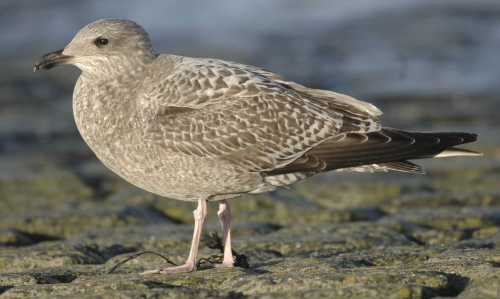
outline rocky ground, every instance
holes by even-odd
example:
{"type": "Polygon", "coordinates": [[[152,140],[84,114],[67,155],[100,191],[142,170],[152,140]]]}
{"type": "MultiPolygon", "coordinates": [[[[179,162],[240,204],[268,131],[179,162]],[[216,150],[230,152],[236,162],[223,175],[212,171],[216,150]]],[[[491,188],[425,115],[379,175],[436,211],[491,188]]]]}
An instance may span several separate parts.
{"type": "MultiPolygon", "coordinates": [[[[134,188],[105,169],[95,158],[80,138],[72,120],[70,96],[77,72],[64,70],[32,75],[28,59],[2,59],[0,78],[0,297],[5,298],[280,298],[500,298],[500,131],[498,83],[485,88],[484,78],[473,81],[464,79],[464,90],[429,89],[433,76],[414,81],[412,77],[438,66],[446,68],[460,60],[461,52],[473,57],[479,52],[486,55],[483,39],[463,41],[463,35],[448,34],[452,24],[467,24],[466,37],[474,37],[472,26],[497,23],[500,10],[479,10],[475,11],[452,10],[438,32],[451,38],[420,39],[418,43],[428,52],[451,43],[456,46],[451,54],[441,52],[418,65],[419,53],[412,63],[419,71],[400,80],[389,75],[391,68],[370,69],[356,66],[349,52],[365,58],[356,31],[349,27],[321,31],[315,39],[308,35],[308,50],[294,42],[306,37],[265,37],[261,48],[270,54],[264,58],[247,58],[246,62],[281,69],[291,77],[321,87],[330,88],[340,81],[345,91],[358,92],[385,111],[385,125],[407,129],[462,130],[480,133],[480,142],[469,147],[484,152],[485,157],[422,162],[428,175],[328,173],[275,193],[258,196],[246,196],[233,201],[234,229],[234,247],[239,266],[233,269],[214,268],[212,263],[221,257],[216,235],[220,235],[215,205],[210,206],[210,217],[201,249],[200,271],[188,274],[140,276],[140,272],[167,264],[161,257],[145,254],[113,270],[118,262],[139,251],[155,251],[180,264],[187,256],[192,230],[192,204],[163,199],[134,188]],[[352,42],[334,44],[342,32],[348,32],[352,42]],[[286,42],[288,58],[275,40],[286,42]],[[296,72],[306,69],[305,65],[319,72],[296,72]],[[321,68],[321,63],[333,65],[331,69],[321,68]],[[338,65],[343,73],[337,74],[333,66],[338,65]],[[298,61],[283,68],[286,61],[298,61]],[[386,88],[382,82],[396,82],[386,88]],[[347,75],[359,73],[359,79],[347,75]],[[449,42],[455,38],[463,43],[449,42]]],[[[385,47],[409,51],[415,47],[400,27],[369,19],[362,26],[390,31],[386,37],[402,41],[385,47]]],[[[492,61],[488,74],[497,71],[493,57],[481,56],[481,61],[492,61]]],[[[433,10],[426,20],[436,22],[441,11],[433,10]]],[[[403,13],[395,22],[408,20],[410,14],[403,13]]],[[[479,74],[478,65],[468,68],[479,74]]],[[[463,77],[454,77],[453,86],[463,77]]]]}

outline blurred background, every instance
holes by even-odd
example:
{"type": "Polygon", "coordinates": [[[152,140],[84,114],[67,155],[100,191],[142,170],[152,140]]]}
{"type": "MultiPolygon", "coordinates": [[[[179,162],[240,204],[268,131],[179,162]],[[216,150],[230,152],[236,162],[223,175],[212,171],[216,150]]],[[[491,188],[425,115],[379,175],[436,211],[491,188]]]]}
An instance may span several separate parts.
{"type": "MultiPolygon", "coordinates": [[[[0,261],[0,271],[14,272],[36,267],[53,267],[50,253],[43,260],[26,251],[21,263],[9,248],[29,248],[31,253],[44,244],[59,244],[53,256],[85,255],[87,251],[64,245],[91,242],[97,257],[92,263],[101,264],[119,254],[144,248],[167,249],[181,260],[186,252],[191,229],[191,204],[162,199],[137,189],[116,177],[98,162],[79,136],[73,121],[71,106],[72,91],[79,72],[68,66],[45,72],[32,73],[32,63],[42,54],[64,47],[81,27],[99,18],[124,18],[136,21],[149,32],[157,51],[190,56],[213,57],[260,66],[311,87],[336,90],[376,104],[384,112],[383,125],[416,130],[457,130],[480,133],[479,142],[468,147],[485,152],[486,157],[422,162],[429,172],[427,176],[384,174],[327,174],[269,195],[246,197],[234,202],[236,249],[247,245],[246,253],[254,261],[305,254],[301,249],[276,244],[275,239],[300,225],[350,225],[354,231],[338,238],[354,238],[366,230],[355,226],[373,222],[419,244],[455,244],[498,237],[500,198],[500,2],[496,0],[362,0],[340,1],[325,0],[183,1],[128,1],[1,0],[0,7],[0,261]],[[257,251],[263,247],[272,249],[274,253],[257,251]]],[[[296,233],[282,242],[304,242],[296,233]]],[[[213,212],[208,227],[214,231],[217,227],[213,212]]],[[[308,251],[328,255],[321,246],[308,251]]],[[[319,242],[330,242],[329,236],[317,235],[319,242]]]]}

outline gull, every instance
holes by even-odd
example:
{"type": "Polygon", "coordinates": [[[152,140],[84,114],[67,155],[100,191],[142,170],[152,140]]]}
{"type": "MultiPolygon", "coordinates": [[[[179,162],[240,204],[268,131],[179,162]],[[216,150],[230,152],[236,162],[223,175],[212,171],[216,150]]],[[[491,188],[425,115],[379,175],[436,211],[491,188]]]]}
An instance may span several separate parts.
{"type": "Polygon", "coordinates": [[[254,194],[272,191],[320,173],[334,170],[367,172],[396,171],[411,173],[423,173],[422,168],[408,160],[460,156],[475,156],[481,154],[455,146],[476,141],[476,134],[453,132],[427,133],[405,131],[381,126],[380,120],[382,112],[374,105],[337,92],[309,88],[261,68],[217,59],[188,57],[156,53],[147,32],[132,20],[101,19],[83,27],[65,48],[45,55],[34,65],[34,71],[64,64],[74,65],[81,70],[73,95],[73,111],[76,124],[81,136],[102,163],[112,171],[133,185],[160,196],[179,200],[198,202],[194,213],[194,231],[188,258],[182,266],[160,268],[143,273],[173,273],[195,271],[199,244],[207,212],[207,201],[215,201],[219,203],[218,217],[222,227],[224,249],[222,267],[234,267],[234,262],[231,247],[231,217],[229,200],[244,194],[254,194]]]}

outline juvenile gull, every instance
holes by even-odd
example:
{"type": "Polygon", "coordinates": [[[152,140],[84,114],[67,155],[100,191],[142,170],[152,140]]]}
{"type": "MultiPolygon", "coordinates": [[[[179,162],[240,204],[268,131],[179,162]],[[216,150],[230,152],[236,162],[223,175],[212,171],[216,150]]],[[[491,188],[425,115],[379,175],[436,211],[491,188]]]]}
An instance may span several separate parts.
{"type": "Polygon", "coordinates": [[[73,108],[76,124],[83,138],[103,164],[130,183],[161,196],[187,201],[197,201],[198,205],[194,213],[194,230],[189,257],[184,265],[149,271],[145,273],[170,273],[195,271],[199,243],[207,211],[207,201],[219,201],[218,216],[222,226],[225,250],[222,266],[232,267],[234,263],[231,248],[229,199],[248,193],[260,193],[291,184],[310,176],[329,170],[423,172],[420,167],[408,161],[413,159],[479,155],[474,152],[454,147],[477,140],[476,135],[467,133],[417,133],[382,127],[380,123],[381,111],[373,105],[333,91],[313,89],[287,80],[269,71],[256,67],[216,59],[194,58],[155,53],[147,33],[137,24],[129,20],[102,19],[83,27],[65,48],[46,55],[34,65],[34,70],[48,69],[60,64],[73,64],[82,70],[73,94],[73,108]]]}

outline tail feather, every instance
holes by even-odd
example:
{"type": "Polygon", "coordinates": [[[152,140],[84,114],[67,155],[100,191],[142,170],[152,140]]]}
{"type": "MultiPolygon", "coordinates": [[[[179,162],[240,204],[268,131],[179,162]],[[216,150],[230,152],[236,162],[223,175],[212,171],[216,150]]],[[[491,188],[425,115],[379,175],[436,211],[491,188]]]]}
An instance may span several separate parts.
{"type": "MultiPolygon", "coordinates": [[[[279,174],[295,172],[317,172],[376,164],[383,165],[389,170],[403,171],[409,167],[406,160],[460,156],[478,156],[480,153],[454,147],[455,146],[476,141],[478,135],[469,133],[444,132],[434,133],[408,132],[390,128],[384,128],[380,131],[362,134],[358,133],[349,133],[339,138],[325,142],[311,149],[298,159],[282,168],[271,171],[270,174],[279,174]]],[[[415,168],[412,172],[422,171],[415,168]]]]}
{"type": "Polygon", "coordinates": [[[425,172],[422,167],[411,162],[407,161],[400,161],[396,162],[392,162],[376,164],[372,164],[352,167],[338,169],[335,171],[342,172],[367,172],[371,173],[378,172],[386,172],[393,171],[406,173],[417,174],[424,174],[425,172]]]}
{"type": "Polygon", "coordinates": [[[454,147],[450,147],[433,157],[434,158],[444,158],[462,156],[480,156],[484,155],[482,153],[466,149],[458,148],[454,147]]]}
{"type": "Polygon", "coordinates": [[[400,161],[398,162],[391,162],[380,164],[380,166],[387,167],[385,168],[389,171],[395,171],[408,173],[423,174],[425,173],[424,169],[420,166],[416,164],[412,163],[408,161],[400,161]]]}

